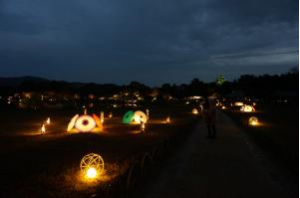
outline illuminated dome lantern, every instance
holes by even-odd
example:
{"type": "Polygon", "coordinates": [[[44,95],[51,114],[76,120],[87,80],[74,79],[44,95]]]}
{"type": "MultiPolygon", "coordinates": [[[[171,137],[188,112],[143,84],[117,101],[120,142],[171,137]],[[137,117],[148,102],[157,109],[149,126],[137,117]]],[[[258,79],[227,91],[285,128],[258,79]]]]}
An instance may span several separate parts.
{"type": "Polygon", "coordinates": [[[80,168],[83,175],[86,179],[94,179],[100,176],[104,171],[104,162],[103,158],[99,155],[94,153],[90,153],[90,154],[85,155],[82,159],[80,163],[80,168]]]}
{"type": "Polygon", "coordinates": [[[148,118],[148,117],[144,112],[140,111],[136,111],[133,116],[132,121],[133,122],[138,124],[145,123],[147,122],[148,118]]]}
{"type": "Polygon", "coordinates": [[[131,123],[134,113],[133,111],[129,111],[126,113],[125,114],[123,117],[122,121],[124,124],[128,124],[131,123]]]}
{"type": "Polygon", "coordinates": [[[236,102],[235,101],[234,106],[238,106],[239,107],[244,105],[244,103],[242,102],[236,102]]]}
{"type": "Polygon", "coordinates": [[[255,110],[255,108],[253,106],[249,105],[243,105],[240,110],[240,111],[245,112],[254,112],[255,110]]]}
{"type": "Polygon", "coordinates": [[[253,116],[249,118],[249,125],[253,126],[257,126],[259,123],[258,118],[253,116]]]}
{"type": "Polygon", "coordinates": [[[103,126],[98,116],[94,114],[92,116],[88,115],[83,115],[79,116],[77,113],[71,120],[68,125],[67,131],[78,132],[98,132],[102,130],[103,128],[103,126]]]}
{"type": "Polygon", "coordinates": [[[128,124],[132,123],[136,124],[147,123],[148,119],[147,115],[145,113],[141,111],[137,111],[133,112],[134,111],[128,111],[123,117],[122,121],[124,124],[128,124]]]}

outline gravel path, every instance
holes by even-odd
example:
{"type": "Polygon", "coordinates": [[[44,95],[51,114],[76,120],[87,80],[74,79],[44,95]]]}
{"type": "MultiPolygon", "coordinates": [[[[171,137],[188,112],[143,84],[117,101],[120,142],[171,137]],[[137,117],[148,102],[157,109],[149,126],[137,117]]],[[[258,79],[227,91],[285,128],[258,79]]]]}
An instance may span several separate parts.
{"type": "Polygon", "coordinates": [[[190,197],[201,198],[284,198],[291,197],[287,191],[283,190],[282,186],[271,177],[268,168],[255,148],[241,129],[236,126],[226,115],[219,112],[217,128],[217,139],[208,139],[205,124],[201,121],[189,138],[185,146],[169,160],[162,172],[153,184],[146,189],[142,189],[138,197],[153,198],[188,198],[190,197]]]}

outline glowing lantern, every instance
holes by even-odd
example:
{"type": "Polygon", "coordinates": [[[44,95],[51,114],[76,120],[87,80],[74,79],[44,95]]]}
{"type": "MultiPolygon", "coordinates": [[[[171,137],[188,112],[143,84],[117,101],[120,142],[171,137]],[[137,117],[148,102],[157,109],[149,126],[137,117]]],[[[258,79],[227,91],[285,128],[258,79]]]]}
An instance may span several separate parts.
{"type": "Polygon", "coordinates": [[[45,126],[46,125],[42,124],[41,131],[41,135],[45,134],[46,131],[45,126]]]}
{"type": "Polygon", "coordinates": [[[92,116],[88,115],[83,115],[79,116],[78,114],[74,116],[69,123],[67,131],[84,132],[94,132],[101,131],[103,128],[103,126],[99,118],[94,114],[92,116]]]}
{"type": "Polygon", "coordinates": [[[147,120],[148,118],[149,120],[149,109],[146,109],[147,120]]]}
{"type": "Polygon", "coordinates": [[[170,123],[171,121],[170,117],[168,116],[166,120],[166,123],[170,123]]]}
{"type": "Polygon", "coordinates": [[[87,110],[88,109],[84,108],[84,115],[87,115],[87,110]]]}
{"type": "Polygon", "coordinates": [[[123,117],[122,122],[125,124],[129,124],[132,120],[134,113],[133,111],[129,111],[126,113],[125,114],[123,117]]]}
{"type": "Polygon", "coordinates": [[[99,175],[103,174],[104,170],[104,162],[103,158],[99,155],[94,153],[90,153],[90,154],[85,155],[82,159],[80,163],[80,167],[81,171],[85,177],[85,178],[90,179],[94,179],[98,177],[99,175]]]}
{"type": "Polygon", "coordinates": [[[102,110],[100,114],[100,118],[102,125],[104,122],[104,112],[102,110]]]}
{"type": "Polygon", "coordinates": [[[145,123],[143,121],[141,124],[141,132],[145,132],[145,123]]]}
{"type": "Polygon", "coordinates": [[[235,102],[234,105],[237,106],[243,106],[245,104],[242,102],[235,102]]]}
{"type": "Polygon", "coordinates": [[[113,116],[112,112],[109,113],[109,118],[112,118],[113,116]]]}
{"type": "Polygon", "coordinates": [[[247,105],[243,105],[240,110],[240,111],[245,112],[254,112],[255,110],[253,106],[247,105]]]}
{"type": "Polygon", "coordinates": [[[147,115],[143,112],[141,111],[136,111],[133,116],[132,121],[135,123],[139,124],[143,123],[146,123],[148,119],[147,115]]]}
{"type": "Polygon", "coordinates": [[[47,122],[46,120],[47,125],[50,125],[50,117],[48,117],[47,122]]]}
{"type": "Polygon", "coordinates": [[[198,109],[194,108],[192,111],[192,114],[196,115],[200,114],[199,113],[198,109]]]}
{"type": "Polygon", "coordinates": [[[226,106],[222,106],[222,109],[225,110],[226,108],[226,106]]]}
{"type": "Polygon", "coordinates": [[[253,116],[249,118],[249,125],[253,126],[257,126],[259,123],[258,118],[253,116]]]}

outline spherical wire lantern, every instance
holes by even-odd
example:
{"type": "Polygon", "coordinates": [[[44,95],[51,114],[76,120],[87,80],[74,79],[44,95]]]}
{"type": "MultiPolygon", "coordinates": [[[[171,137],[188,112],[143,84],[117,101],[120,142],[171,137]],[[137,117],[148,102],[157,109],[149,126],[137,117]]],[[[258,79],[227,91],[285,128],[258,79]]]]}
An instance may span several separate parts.
{"type": "Polygon", "coordinates": [[[99,175],[103,174],[104,170],[104,162],[103,158],[99,155],[94,153],[90,153],[90,154],[85,155],[82,159],[80,163],[80,167],[81,171],[85,176],[86,178],[91,179],[97,178],[99,175]]]}

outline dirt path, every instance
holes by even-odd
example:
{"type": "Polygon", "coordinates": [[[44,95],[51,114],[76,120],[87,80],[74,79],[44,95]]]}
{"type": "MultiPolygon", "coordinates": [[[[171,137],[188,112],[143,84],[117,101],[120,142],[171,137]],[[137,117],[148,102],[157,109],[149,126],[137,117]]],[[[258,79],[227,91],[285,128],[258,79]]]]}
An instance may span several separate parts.
{"type": "Polygon", "coordinates": [[[178,153],[171,158],[168,164],[159,176],[154,184],[146,189],[143,189],[138,197],[153,198],[186,198],[190,197],[201,198],[264,198],[268,197],[277,198],[293,197],[280,184],[271,177],[268,169],[262,161],[261,157],[254,147],[248,140],[246,135],[225,115],[220,113],[218,117],[217,134],[217,139],[208,139],[205,124],[201,121],[195,130],[191,135],[186,144],[178,153]]]}

